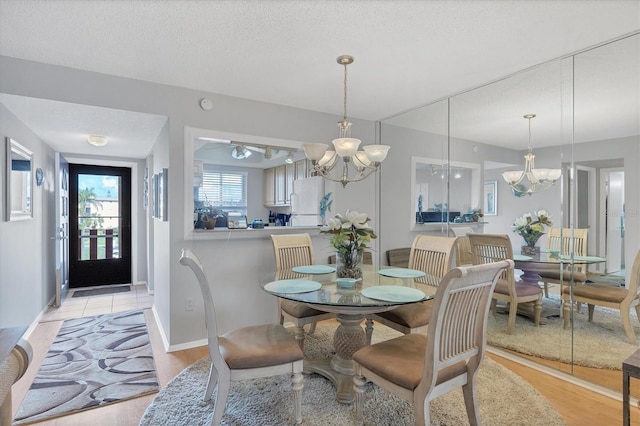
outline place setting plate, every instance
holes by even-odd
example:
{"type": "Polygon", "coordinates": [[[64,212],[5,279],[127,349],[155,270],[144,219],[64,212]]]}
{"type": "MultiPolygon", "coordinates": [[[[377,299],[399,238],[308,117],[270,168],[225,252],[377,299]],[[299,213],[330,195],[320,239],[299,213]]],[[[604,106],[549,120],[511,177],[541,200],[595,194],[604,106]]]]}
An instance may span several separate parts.
{"type": "Polygon", "coordinates": [[[321,283],[315,281],[300,279],[288,279],[286,280],[280,280],[267,283],[263,288],[269,292],[289,294],[311,292],[319,289],[322,287],[321,283]]]}
{"type": "Polygon", "coordinates": [[[393,302],[415,302],[423,300],[425,297],[425,293],[417,289],[408,287],[398,286],[374,286],[365,288],[361,291],[361,295],[371,299],[393,302]]]}
{"type": "Polygon", "coordinates": [[[297,273],[315,275],[326,274],[335,272],[336,268],[332,266],[326,265],[305,265],[303,266],[297,266],[292,268],[292,271],[297,273]]]}
{"type": "Polygon", "coordinates": [[[385,269],[379,269],[378,274],[389,277],[400,278],[417,278],[422,277],[426,275],[424,271],[417,270],[413,269],[403,268],[389,268],[385,269]]]}

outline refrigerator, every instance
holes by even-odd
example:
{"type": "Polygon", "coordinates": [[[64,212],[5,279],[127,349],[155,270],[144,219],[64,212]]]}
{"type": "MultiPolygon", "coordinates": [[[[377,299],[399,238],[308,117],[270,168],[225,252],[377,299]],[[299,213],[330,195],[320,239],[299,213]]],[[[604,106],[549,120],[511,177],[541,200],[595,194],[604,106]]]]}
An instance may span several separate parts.
{"type": "Polygon", "coordinates": [[[293,190],[291,196],[291,216],[290,220],[291,226],[315,226],[322,225],[322,219],[320,215],[320,202],[325,194],[325,183],[323,178],[319,176],[307,177],[309,178],[295,180],[293,183],[293,190]]]}

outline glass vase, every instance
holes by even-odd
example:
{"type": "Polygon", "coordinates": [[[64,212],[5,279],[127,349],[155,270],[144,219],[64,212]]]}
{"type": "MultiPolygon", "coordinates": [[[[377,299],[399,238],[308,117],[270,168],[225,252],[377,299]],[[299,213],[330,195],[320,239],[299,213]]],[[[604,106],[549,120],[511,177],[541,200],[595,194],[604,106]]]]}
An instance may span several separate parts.
{"type": "Polygon", "coordinates": [[[336,252],[336,278],[353,278],[358,279],[362,277],[362,272],[361,268],[363,253],[356,250],[345,253],[336,252]]]}

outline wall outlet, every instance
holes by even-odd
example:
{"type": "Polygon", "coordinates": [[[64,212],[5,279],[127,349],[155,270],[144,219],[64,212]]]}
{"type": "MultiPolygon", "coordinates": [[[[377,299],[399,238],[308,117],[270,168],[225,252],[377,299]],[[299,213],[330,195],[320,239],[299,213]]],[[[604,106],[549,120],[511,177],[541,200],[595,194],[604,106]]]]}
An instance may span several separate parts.
{"type": "Polygon", "coordinates": [[[190,298],[185,298],[185,311],[194,311],[193,298],[188,297],[190,298]]]}

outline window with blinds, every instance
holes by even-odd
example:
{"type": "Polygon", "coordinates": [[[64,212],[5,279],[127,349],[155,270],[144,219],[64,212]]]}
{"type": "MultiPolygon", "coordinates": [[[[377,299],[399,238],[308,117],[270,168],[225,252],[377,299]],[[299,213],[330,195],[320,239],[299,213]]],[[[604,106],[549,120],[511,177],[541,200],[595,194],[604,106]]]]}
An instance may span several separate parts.
{"type": "Polygon", "coordinates": [[[226,171],[221,171],[205,166],[203,173],[203,181],[197,192],[197,201],[201,201],[205,205],[215,207],[225,211],[233,211],[246,215],[247,209],[247,178],[248,174],[246,172],[226,171]]]}

